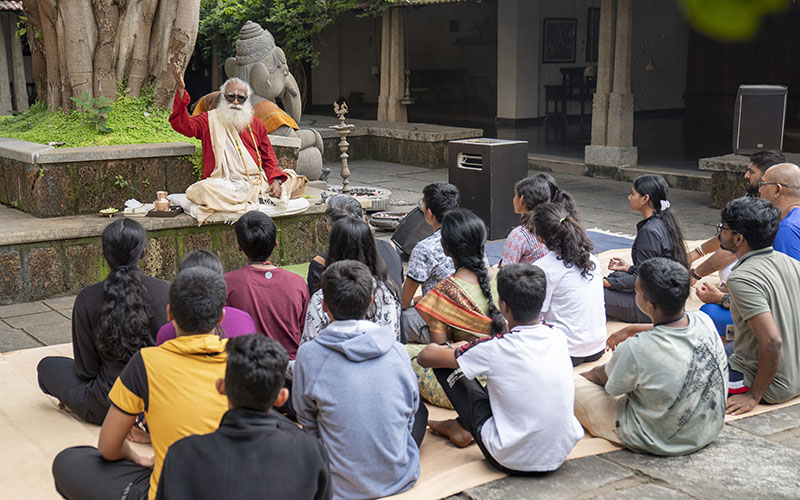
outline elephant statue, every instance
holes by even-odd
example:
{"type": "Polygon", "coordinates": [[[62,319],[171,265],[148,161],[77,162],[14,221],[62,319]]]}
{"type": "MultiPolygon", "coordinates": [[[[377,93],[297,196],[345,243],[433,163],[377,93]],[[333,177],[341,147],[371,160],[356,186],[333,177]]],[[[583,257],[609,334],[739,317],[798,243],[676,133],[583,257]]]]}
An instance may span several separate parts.
{"type": "MultiPolygon", "coordinates": [[[[239,38],[236,43],[236,56],[228,58],[224,65],[225,73],[229,78],[236,77],[248,82],[253,90],[252,102],[255,115],[264,122],[268,133],[276,135],[299,138],[301,145],[295,170],[301,175],[305,175],[309,180],[326,180],[329,169],[323,171],[322,162],[323,143],[321,135],[314,129],[301,129],[298,125],[302,111],[302,104],[298,84],[289,70],[284,52],[281,48],[276,46],[272,34],[258,24],[248,20],[240,31],[239,38]],[[279,97],[285,109],[281,109],[275,102],[279,97]]],[[[215,108],[219,92],[213,92],[201,98],[192,114],[196,114],[215,108]]]]}

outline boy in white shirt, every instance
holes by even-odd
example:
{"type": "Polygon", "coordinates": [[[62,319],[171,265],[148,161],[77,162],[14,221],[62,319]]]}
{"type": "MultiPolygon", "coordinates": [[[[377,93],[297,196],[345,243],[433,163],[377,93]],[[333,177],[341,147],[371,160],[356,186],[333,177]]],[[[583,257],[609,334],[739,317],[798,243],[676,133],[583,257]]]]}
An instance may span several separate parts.
{"type": "Polygon", "coordinates": [[[583,430],[573,414],[574,391],[572,369],[566,339],[563,334],[538,321],[546,290],[546,278],[541,268],[528,264],[513,264],[500,269],[497,279],[500,309],[508,324],[507,333],[449,346],[430,344],[419,354],[418,363],[425,367],[431,367],[459,416],[457,420],[429,421],[430,429],[449,437],[455,446],[466,447],[474,438],[489,464],[507,474],[524,475],[556,470],[561,465],[575,444],[583,435],[583,430]],[[487,379],[486,388],[482,387],[475,378],[483,373],[487,379]]]}

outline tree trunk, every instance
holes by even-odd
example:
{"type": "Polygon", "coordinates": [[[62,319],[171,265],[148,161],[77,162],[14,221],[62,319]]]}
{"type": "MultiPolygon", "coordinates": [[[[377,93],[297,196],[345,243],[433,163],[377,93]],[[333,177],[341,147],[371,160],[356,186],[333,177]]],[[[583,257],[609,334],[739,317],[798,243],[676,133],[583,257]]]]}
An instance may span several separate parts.
{"type": "Polygon", "coordinates": [[[148,68],[148,57],[150,49],[151,31],[158,0],[142,0],[139,10],[136,25],[137,29],[137,33],[132,55],[128,84],[128,91],[132,97],[138,97],[142,86],[149,75],[148,68]]]}
{"type": "Polygon", "coordinates": [[[170,104],[174,87],[171,64],[174,59],[184,69],[193,51],[198,28],[200,0],[23,0],[28,19],[26,24],[32,52],[34,72],[39,99],[46,100],[49,111],[72,108],[71,95],[83,98],[84,92],[91,97],[102,96],[115,99],[119,82],[128,77],[128,91],[134,96],[139,96],[142,86],[155,79],[155,93],[157,102],[162,105],[170,104]]]}
{"type": "Polygon", "coordinates": [[[136,39],[136,27],[135,25],[139,9],[140,2],[136,1],[131,2],[127,1],[120,1],[120,20],[115,43],[116,73],[116,77],[118,81],[122,81],[129,66],[133,50],[133,45],[136,39]]]}
{"type": "MultiPolygon", "coordinates": [[[[12,50],[11,49],[13,87],[14,91],[14,106],[16,111],[20,112],[29,110],[28,100],[27,85],[25,75],[22,48],[21,41],[19,37],[14,34],[11,38],[12,50]]],[[[12,29],[18,16],[11,16],[11,30],[12,29]]]]}
{"type": "Polygon", "coordinates": [[[45,59],[46,63],[47,87],[46,97],[48,110],[52,112],[60,108],[62,103],[61,90],[61,69],[59,53],[59,47],[56,32],[56,8],[55,1],[47,0],[37,0],[40,16],[45,59]]]}
{"type": "Polygon", "coordinates": [[[58,34],[60,39],[63,39],[65,48],[64,59],[69,85],[72,95],[83,96],[84,92],[88,93],[91,98],[94,94],[94,87],[93,56],[95,45],[95,38],[97,30],[92,21],[94,17],[91,7],[90,0],[61,0],[59,4],[59,14],[62,21],[59,26],[61,30],[58,34]]]}
{"type": "Polygon", "coordinates": [[[93,89],[96,96],[104,96],[113,100],[116,96],[116,80],[115,65],[116,61],[114,57],[115,37],[119,22],[119,7],[116,0],[94,0],[93,5],[98,32],[97,43],[94,54],[93,63],[94,70],[93,89]]]}
{"type": "Polygon", "coordinates": [[[36,89],[37,99],[43,102],[47,102],[47,77],[46,79],[47,66],[45,61],[41,22],[39,8],[35,0],[23,0],[24,12],[28,20],[26,21],[27,37],[28,42],[31,52],[33,76],[36,89]]]}
{"type": "Polygon", "coordinates": [[[9,37],[7,24],[1,16],[0,19],[0,115],[10,114],[13,109],[8,68],[6,41],[9,37]]]}
{"type": "Polygon", "coordinates": [[[161,106],[166,106],[172,101],[175,85],[171,64],[172,60],[177,62],[181,70],[185,70],[194,48],[198,29],[199,9],[199,0],[178,0],[176,10],[180,14],[175,17],[166,56],[162,62],[154,84],[154,101],[161,106]]]}
{"type": "Polygon", "coordinates": [[[170,34],[173,26],[173,22],[176,16],[177,0],[160,0],[153,26],[151,27],[150,50],[148,58],[148,64],[149,74],[154,76],[158,75],[168,52],[170,34]]]}

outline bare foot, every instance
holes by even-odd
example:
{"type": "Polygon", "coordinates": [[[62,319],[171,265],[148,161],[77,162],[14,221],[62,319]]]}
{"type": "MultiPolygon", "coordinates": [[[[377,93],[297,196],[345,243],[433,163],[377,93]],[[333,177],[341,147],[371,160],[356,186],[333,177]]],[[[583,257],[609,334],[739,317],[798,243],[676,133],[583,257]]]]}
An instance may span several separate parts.
{"type": "Polygon", "coordinates": [[[133,426],[131,429],[127,437],[128,440],[132,442],[146,444],[151,443],[150,435],[137,427],[133,426]]]}
{"type": "Polygon", "coordinates": [[[472,435],[466,430],[454,419],[450,420],[442,421],[429,420],[428,425],[430,429],[434,432],[449,438],[450,440],[456,447],[463,448],[469,445],[473,439],[472,435]]]}
{"type": "Polygon", "coordinates": [[[58,405],[58,409],[66,412],[71,414],[74,413],[72,410],[67,407],[64,403],[59,401],[58,405]]]}

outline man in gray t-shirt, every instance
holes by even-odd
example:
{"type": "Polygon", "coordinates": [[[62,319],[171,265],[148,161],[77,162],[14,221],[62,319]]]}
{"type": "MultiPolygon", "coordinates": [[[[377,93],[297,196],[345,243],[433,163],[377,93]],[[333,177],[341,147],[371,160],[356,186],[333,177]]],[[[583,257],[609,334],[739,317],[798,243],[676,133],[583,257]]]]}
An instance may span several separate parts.
{"type": "Polygon", "coordinates": [[[652,258],[641,265],[635,288],[637,306],[653,320],[653,325],[631,325],[624,330],[629,338],[618,344],[613,356],[607,364],[575,377],[575,415],[589,433],[622,445],[632,450],[660,455],[683,455],[704,447],[715,439],[723,428],[728,376],[727,359],[720,339],[710,318],[700,311],[685,312],[683,307],[690,291],[688,270],[676,262],[666,258],[652,258]]]}
{"type": "Polygon", "coordinates": [[[741,198],[731,201],[722,212],[722,221],[718,227],[721,247],[736,254],[739,261],[728,278],[727,284],[731,297],[731,312],[734,325],[734,340],[732,353],[729,359],[731,369],[730,396],[728,400],[728,413],[743,414],[753,409],[762,399],[768,403],[782,403],[800,394],[800,278],[800,262],[774,250],[771,246],[778,229],[781,218],[780,210],[765,200],[741,198]]]}

